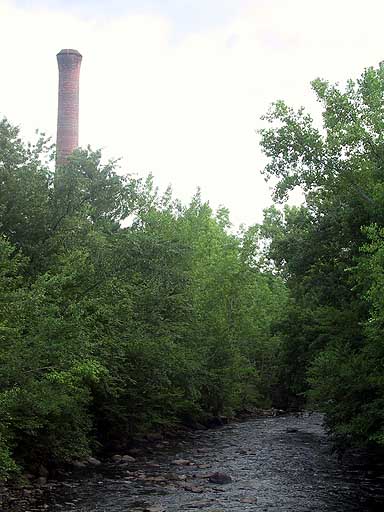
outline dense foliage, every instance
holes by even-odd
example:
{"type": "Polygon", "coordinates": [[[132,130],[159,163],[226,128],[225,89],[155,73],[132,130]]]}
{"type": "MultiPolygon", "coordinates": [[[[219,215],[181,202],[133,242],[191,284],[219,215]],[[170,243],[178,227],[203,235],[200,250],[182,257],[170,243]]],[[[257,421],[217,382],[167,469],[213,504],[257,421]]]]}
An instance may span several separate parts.
{"type": "Polygon", "coordinates": [[[231,231],[227,211],[223,208],[215,214],[197,193],[188,206],[180,204],[169,191],[160,197],[150,178],[143,180],[120,176],[113,161],[102,165],[100,154],[82,150],[75,152],[66,166],[53,173],[50,162],[52,149],[41,138],[35,146],[22,144],[17,129],[4,120],[0,124],[0,476],[5,477],[20,468],[45,464],[49,466],[80,458],[116,440],[126,439],[135,433],[165,428],[180,422],[191,424],[224,414],[231,414],[251,404],[266,405],[277,374],[276,360],[280,339],[273,333],[273,323],[286,303],[286,289],[281,278],[261,269],[256,230],[244,230],[235,236],[231,231]]]}
{"type": "Polygon", "coordinates": [[[261,131],[262,147],[269,160],[265,173],[276,180],[275,197],[281,201],[298,185],[305,193],[306,205],[301,207],[287,207],[282,211],[274,207],[267,211],[262,229],[267,240],[266,256],[279,274],[285,279],[290,291],[289,305],[285,317],[279,323],[278,330],[283,338],[281,352],[279,385],[276,400],[285,405],[296,405],[308,397],[313,405],[322,409],[326,414],[327,425],[340,445],[384,445],[384,344],[383,335],[384,313],[384,65],[376,69],[368,68],[357,81],[348,81],[345,90],[317,78],[312,85],[323,110],[323,126],[318,128],[311,117],[302,109],[296,111],[280,101],[274,104],[264,119],[270,124],[261,131]]]}
{"type": "Polygon", "coordinates": [[[5,120],[0,121],[0,478],[6,478],[24,467],[52,466],[77,459],[141,432],[165,429],[179,423],[192,424],[235,412],[251,405],[301,408],[306,402],[324,411],[328,428],[340,446],[384,445],[384,92],[384,66],[367,69],[358,81],[349,81],[345,90],[319,79],[312,84],[323,111],[323,124],[320,128],[302,108],[296,111],[281,101],[274,103],[264,119],[268,124],[261,132],[261,146],[269,160],[264,173],[275,182],[275,202],[284,202],[294,188],[302,187],[306,203],[299,207],[272,207],[266,210],[263,224],[233,233],[225,208],[214,213],[198,192],[187,206],[174,199],[170,190],[159,196],[151,177],[144,180],[118,174],[115,162],[102,163],[100,153],[78,149],[64,166],[52,172],[52,149],[42,137],[35,145],[24,145],[17,130],[5,120]]]}

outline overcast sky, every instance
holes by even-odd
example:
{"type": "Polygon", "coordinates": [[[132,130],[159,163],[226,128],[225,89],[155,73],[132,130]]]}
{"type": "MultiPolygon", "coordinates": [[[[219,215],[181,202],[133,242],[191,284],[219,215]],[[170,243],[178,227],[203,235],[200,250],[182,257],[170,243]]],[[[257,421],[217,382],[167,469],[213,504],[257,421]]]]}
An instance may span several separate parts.
{"type": "Polygon", "coordinates": [[[58,77],[56,55],[62,48],[76,48],[83,56],[80,87],[80,145],[103,149],[106,157],[123,157],[122,169],[142,175],[152,171],[161,189],[171,183],[177,196],[187,201],[198,185],[214,207],[223,204],[230,209],[234,223],[252,223],[261,219],[262,209],[271,203],[269,189],[260,173],[264,163],[255,132],[261,125],[260,118],[273,100],[282,99],[295,106],[304,105],[311,109],[317,109],[308,83],[317,76],[340,82],[359,76],[365,67],[378,64],[384,57],[384,38],[383,33],[384,3],[380,0],[215,0],[0,0],[0,45],[1,51],[0,114],[22,127],[24,136],[30,139],[36,127],[55,137],[58,77]]]}

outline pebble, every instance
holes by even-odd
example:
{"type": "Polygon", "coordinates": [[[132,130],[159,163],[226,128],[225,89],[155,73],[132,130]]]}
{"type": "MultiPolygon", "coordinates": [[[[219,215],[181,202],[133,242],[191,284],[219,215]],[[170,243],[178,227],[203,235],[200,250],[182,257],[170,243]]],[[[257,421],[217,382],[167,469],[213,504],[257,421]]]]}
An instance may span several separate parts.
{"type": "Polygon", "coordinates": [[[129,455],[125,455],[121,457],[121,460],[125,462],[136,462],[136,458],[132,457],[134,456],[129,455]]]}

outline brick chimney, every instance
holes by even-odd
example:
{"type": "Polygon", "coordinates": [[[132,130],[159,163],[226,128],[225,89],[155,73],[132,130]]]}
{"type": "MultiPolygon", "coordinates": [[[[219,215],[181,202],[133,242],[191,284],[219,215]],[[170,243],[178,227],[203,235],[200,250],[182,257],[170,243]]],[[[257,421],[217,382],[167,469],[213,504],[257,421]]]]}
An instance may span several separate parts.
{"type": "Polygon", "coordinates": [[[59,74],[58,107],[57,137],[56,146],[56,167],[65,163],[66,159],[78,146],[79,103],[79,78],[82,56],[77,50],[69,49],[63,49],[57,55],[59,74]]]}

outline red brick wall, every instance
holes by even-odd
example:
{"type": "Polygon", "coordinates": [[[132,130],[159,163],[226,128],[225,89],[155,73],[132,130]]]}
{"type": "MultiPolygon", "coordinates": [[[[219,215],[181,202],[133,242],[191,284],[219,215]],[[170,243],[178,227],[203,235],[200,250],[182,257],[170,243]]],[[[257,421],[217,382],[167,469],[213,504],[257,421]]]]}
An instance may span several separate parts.
{"type": "Polygon", "coordinates": [[[80,68],[82,57],[78,51],[69,49],[64,49],[57,54],[57,58],[59,70],[58,112],[56,151],[56,165],[60,165],[64,163],[66,159],[78,145],[79,106],[79,80],[80,68]]]}

